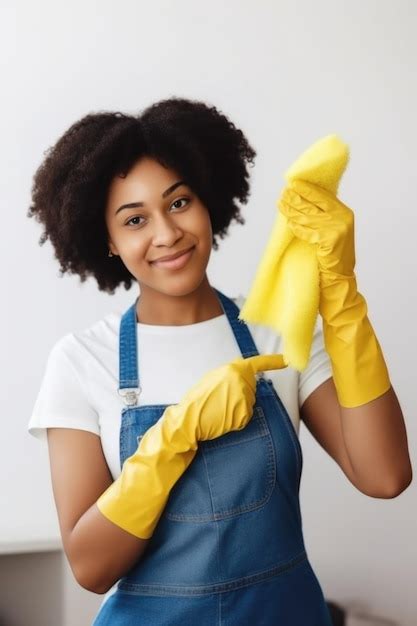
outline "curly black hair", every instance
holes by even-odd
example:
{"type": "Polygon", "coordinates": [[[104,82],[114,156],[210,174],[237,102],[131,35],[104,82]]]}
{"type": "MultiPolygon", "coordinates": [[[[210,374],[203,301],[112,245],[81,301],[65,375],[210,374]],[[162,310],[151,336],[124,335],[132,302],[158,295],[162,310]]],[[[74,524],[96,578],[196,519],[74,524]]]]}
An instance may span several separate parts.
{"type": "Polygon", "coordinates": [[[215,107],[199,101],[173,97],[153,103],[136,116],[122,113],[105,111],[88,114],[70,126],[55,144],[44,152],[45,158],[34,174],[31,192],[31,204],[26,216],[35,218],[45,227],[38,244],[42,246],[49,237],[60,265],[61,278],[65,272],[78,274],[83,283],[90,274],[96,279],[100,290],[112,293],[121,282],[129,290],[135,278],[125,266],[119,256],[108,258],[108,237],[105,215],[106,198],[111,181],[115,175],[125,176],[137,160],[144,156],[152,157],[162,164],[173,169],[184,178],[209,211],[213,234],[213,246],[216,251],[218,247],[216,235],[223,239],[232,220],[245,224],[235,197],[243,204],[247,204],[249,193],[247,162],[253,165],[256,154],[244,135],[228,118],[215,107]]]}

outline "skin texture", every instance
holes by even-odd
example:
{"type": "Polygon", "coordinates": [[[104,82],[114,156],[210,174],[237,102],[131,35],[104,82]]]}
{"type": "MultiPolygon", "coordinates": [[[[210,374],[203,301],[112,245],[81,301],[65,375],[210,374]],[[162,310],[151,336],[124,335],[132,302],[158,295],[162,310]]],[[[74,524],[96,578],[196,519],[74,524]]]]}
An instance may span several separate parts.
{"type": "Polygon", "coordinates": [[[320,384],[307,398],[300,408],[300,418],[317,442],[339,466],[351,483],[362,493],[371,497],[386,499],[395,498],[405,491],[412,481],[412,470],[408,447],[407,433],[399,401],[392,386],[385,394],[366,404],[353,409],[342,407],[339,403],[333,377],[320,384]]]}
{"type": "MultiPolygon", "coordinates": [[[[188,186],[182,184],[163,199],[162,193],[182,178],[174,171],[166,168],[153,159],[146,157],[138,161],[125,178],[116,176],[110,185],[105,210],[105,218],[109,239],[109,248],[114,255],[118,255],[141,286],[137,309],[137,319],[142,323],[169,325],[191,324],[210,319],[222,314],[223,310],[207,278],[206,271],[212,247],[212,231],[209,212],[188,186]],[[173,270],[152,266],[149,261],[178,251],[193,245],[195,249],[189,262],[181,269],[173,270]],[[143,201],[144,207],[125,209],[115,213],[122,204],[143,201]]],[[[76,429],[48,428],[48,439],[52,484],[64,548],[75,578],[82,587],[99,594],[104,593],[139,560],[146,548],[148,540],[138,538],[122,529],[105,518],[95,504],[100,495],[109,487],[113,480],[103,454],[100,438],[96,434],[76,429]]]]}

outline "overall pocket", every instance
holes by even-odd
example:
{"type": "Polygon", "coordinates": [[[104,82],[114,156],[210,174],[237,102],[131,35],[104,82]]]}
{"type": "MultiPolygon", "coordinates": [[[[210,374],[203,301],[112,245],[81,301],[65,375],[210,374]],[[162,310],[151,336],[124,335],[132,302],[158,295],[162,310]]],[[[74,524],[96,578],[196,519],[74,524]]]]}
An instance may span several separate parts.
{"type": "MultiPolygon", "coordinates": [[[[267,419],[261,405],[255,403],[253,415],[244,429],[237,431],[231,431],[215,439],[199,442],[198,450],[192,462],[173,487],[163,513],[168,519],[181,522],[205,522],[229,518],[260,508],[266,504],[271,496],[276,483],[276,460],[273,442],[267,419]]],[[[161,416],[168,405],[150,405],[123,409],[120,436],[120,457],[121,465],[127,457],[134,453],[144,434],[161,416]]]]}
{"type": "Polygon", "coordinates": [[[167,518],[174,521],[213,521],[233,517],[264,506],[270,498],[276,483],[276,463],[273,443],[267,420],[261,405],[255,405],[253,415],[246,427],[239,431],[231,431],[215,439],[199,442],[198,452],[188,469],[174,486],[164,512],[167,518]]]}

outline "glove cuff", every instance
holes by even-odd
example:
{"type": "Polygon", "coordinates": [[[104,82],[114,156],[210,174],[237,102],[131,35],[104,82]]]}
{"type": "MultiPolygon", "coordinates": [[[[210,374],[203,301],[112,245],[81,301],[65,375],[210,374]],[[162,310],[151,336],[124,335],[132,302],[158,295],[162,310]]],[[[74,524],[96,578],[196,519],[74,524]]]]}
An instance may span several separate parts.
{"type": "Polygon", "coordinates": [[[126,459],[120,475],[99,498],[96,503],[102,514],[113,523],[139,538],[146,539],[151,537],[168,500],[171,489],[193,460],[197,452],[197,444],[187,445],[182,436],[180,446],[176,446],[176,437],[172,438],[163,415],[153,426],[146,431],[135,453],[126,459]]]}
{"type": "Polygon", "coordinates": [[[357,290],[356,276],[352,275],[343,277],[326,276],[322,277],[319,308],[323,321],[323,334],[325,346],[331,361],[335,386],[340,404],[345,407],[352,408],[367,403],[385,393],[391,386],[389,374],[380,345],[367,315],[368,310],[366,300],[357,290]]]}

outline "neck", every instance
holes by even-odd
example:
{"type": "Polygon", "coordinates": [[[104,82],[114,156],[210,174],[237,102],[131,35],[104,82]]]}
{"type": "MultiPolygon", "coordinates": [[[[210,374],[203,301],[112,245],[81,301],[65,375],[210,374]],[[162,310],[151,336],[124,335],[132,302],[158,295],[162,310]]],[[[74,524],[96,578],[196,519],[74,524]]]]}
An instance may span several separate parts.
{"type": "Polygon", "coordinates": [[[223,314],[223,309],[216,293],[205,278],[193,292],[178,296],[156,291],[146,286],[141,286],[141,290],[136,307],[137,321],[144,324],[177,326],[188,325],[208,320],[223,314]]]}

